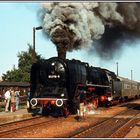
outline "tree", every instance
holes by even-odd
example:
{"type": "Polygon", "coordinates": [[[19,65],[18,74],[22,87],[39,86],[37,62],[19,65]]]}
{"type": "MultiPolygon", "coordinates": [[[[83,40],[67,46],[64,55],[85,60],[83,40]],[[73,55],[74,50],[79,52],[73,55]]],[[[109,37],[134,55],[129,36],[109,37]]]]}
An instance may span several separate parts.
{"type": "MultiPolygon", "coordinates": [[[[27,53],[26,51],[21,51],[23,52],[18,53],[17,58],[18,56],[18,66],[17,70],[16,68],[11,69],[13,70],[9,70],[5,73],[7,74],[3,74],[2,77],[2,78],[4,81],[13,82],[29,82],[30,80],[30,71],[31,67],[35,60],[34,60],[32,56],[33,56],[34,51],[32,46],[30,44],[26,44],[29,46],[27,53]]],[[[41,58],[41,56],[36,53],[35,52],[36,60],[40,60],[41,58]]]]}

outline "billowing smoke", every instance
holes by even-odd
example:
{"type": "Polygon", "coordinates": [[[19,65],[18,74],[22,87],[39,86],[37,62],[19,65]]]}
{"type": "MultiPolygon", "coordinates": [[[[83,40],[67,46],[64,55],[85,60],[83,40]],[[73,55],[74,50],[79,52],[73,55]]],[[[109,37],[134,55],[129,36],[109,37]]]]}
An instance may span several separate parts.
{"type": "Polygon", "coordinates": [[[71,51],[76,49],[80,49],[83,47],[89,47],[93,50],[96,50],[102,57],[106,57],[109,54],[113,54],[119,47],[123,40],[129,39],[133,39],[140,36],[140,3],[119,3],[111,2],[113,3],[105,2],[107,3],[99,2],[94,2],[78,3],[62,2],[48,3],[48,2],[43,4],[43,11],[44,13],[42,18],[43,20],[43,25],[44,31],[48,34],[52,41],[56,44],[59,57],[65,57],[67,51],[71,51]]]}

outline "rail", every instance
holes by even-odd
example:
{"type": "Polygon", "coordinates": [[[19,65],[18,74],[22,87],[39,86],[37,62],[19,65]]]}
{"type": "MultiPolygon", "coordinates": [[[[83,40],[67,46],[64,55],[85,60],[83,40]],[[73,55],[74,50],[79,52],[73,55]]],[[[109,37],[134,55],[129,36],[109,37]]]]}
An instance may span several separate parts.
{"type": "MultiPolygon", "coordinates": [[[[119,136],[114,131],[122,126],[123,126],[127,123],[133,120],[135,120],[134,118],[136,118],[138,114],[139,116],[140,114],[138,110],[136,114],[132,114],[134,115],[132,119],[130,118],[132,117],[129,117],[125,119],[123,119],[120,121],[118,126],[116,125],[108,125],[112,123],[112,124],[118,122],[118,120],[117,116],[122,115],[129,112],[130,113],[134,109],[140,108],[140,105],[136,105],[133,107],[129,108],[126,110],[120,112],[113,116],[112,117],[103,119],[99,122],[93,125],[92,123],[90,126],[83,128],[77,132],[75,132],[69,135],[68,137],[71,138],[83,138],[87,137],[91,138],[95,138],[100,137],[98,138],[104,137],[102,138],[108,137],[112,137],[110,138],[117,136],[115,135],[119,136]],[[104,131],[107,130],[112,128],[110,127],[113,127],[112,130],[113,128],[112,132],[108,132],[104,131]],[[100,134],[99,136],[99,132],[101,132],[102,131],[100,134]],[[103,134],[103,133],[104,132],[106,134],[103,134]],[[106,127],[108,128],[105,128],[106,127]]],[[[140,120],[136,120],[135,123],[139,121],[140,121],[140,120]]]]}

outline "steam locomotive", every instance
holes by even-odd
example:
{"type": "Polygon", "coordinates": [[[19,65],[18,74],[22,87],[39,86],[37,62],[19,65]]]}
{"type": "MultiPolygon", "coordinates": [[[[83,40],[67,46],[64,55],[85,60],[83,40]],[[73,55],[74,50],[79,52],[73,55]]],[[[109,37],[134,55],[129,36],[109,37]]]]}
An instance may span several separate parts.
{"type": "Polygon", "coordinates": [[[108,106],[114,103],[129,99],[130,98],[138,98],[140,95],[140,83],[124,78],[116,76],[114,72],[98,67],[89,66],[89,64],[75,59],[70,60],[66,59],[62,59],[58,57],[53,57],[46,60],[42,60],[37,62],[32,65],[30,77],[30,91],[31,89],[30,98],[30,103],[31,107],[40,106],[43,108],[42,113],[49,113],[56,112],[66,116],[70,113],[72,114],[76,114],[78,109],[79,109],[80,103],[92,103],[96,109],[99,106],[108,106]]]}

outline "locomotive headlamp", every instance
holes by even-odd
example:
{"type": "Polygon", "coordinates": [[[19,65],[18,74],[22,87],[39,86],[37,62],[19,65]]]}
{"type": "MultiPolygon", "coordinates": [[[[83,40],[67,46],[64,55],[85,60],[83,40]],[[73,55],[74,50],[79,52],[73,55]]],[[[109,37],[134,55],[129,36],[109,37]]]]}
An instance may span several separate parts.
{"type": "Polygon", "coordinates": [[[113,97],[108,97],[108,101],[109,101],[113,100],[113,97]]]}
{"type": "Polygon", "coordinates": [[[61,107],[63,104],[63,100],[61,99],[57,99],[56,102],[56,106],[61,107]]]}
{"type": "Polygon", "coordinates": [[[30,102],[30,103],[33,107],[37,105],[37,99],[36,98],[32,98],[30,102]]]}
{"type": "Polygon", "coordinates": [[[64,93],[63,94],[62,92],[61,97],[64,97],[64,93]]]}
{"type": "Polygon", "coordinates": [[[56,64],[54,62],[50,65],[54,66],[56,64]]]}

